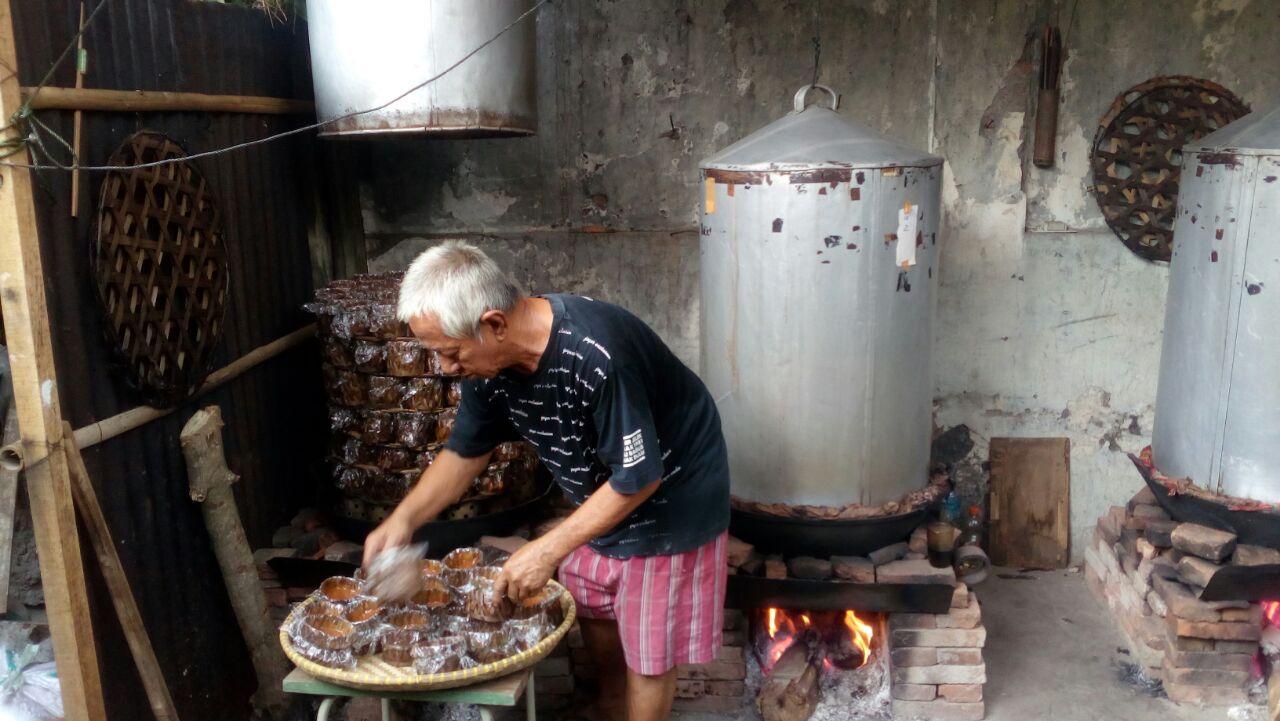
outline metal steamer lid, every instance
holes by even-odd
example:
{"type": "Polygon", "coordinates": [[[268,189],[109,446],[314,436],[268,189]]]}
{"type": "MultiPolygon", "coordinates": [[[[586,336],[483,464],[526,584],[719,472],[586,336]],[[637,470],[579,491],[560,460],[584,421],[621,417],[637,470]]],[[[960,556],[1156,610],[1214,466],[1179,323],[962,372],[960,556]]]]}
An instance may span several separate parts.
{"type": "Polygon", "coordinates": [[[794,111],[702,161],[699,167],[712,169],[787,172],[820,168],[928,167],[942,164],[943,158],[919,150],[852,122],[837,112],[839,97],[831,88],[821,85],[807,85],[800,88],[794,97],[794,111]],[[825,91],[830,97],[828,106],[805,103],[811,90],[825,91]]]}
{"type": "Polygon", "coordinates": [[[1196,141],[1185,146],[1185,152],[1227,152],[1244,155],[1280,155],[1280,103],[1265,110],[1255,111],[1196,141]]]}

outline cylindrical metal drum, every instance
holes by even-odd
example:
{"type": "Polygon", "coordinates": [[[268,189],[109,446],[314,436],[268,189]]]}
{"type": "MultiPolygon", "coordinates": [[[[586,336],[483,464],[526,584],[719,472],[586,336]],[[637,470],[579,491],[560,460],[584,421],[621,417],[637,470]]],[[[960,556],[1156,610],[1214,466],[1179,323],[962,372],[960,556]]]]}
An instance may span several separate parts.
{"type": "MultiPolygon", "coordinates": [[[[497,34],[531,7],[531,0],[307,0],[307,11],[315,100],[319,120],[329,120],[386,103],[411,88],[439,74],[497,34]]],[[[411,133],[472,137],[533,134],[536,127],[535,70],[535,18],[530,15],[497,40],[436,81],[377,111],[345,119],[324,127],[320,135],[411,133]]]]}
{"type": "Polygon", "coordinates": [[[832,95],[831,108],[803,104],[809,86],[797,93],[794,112],[703,161],[701,229],[702,374],[719,407],[728,446],[734,495],[755,502],[824,505],[881,504],[926,486],[931,430],[931,329],[937,271],[942,159],[906,146],[854,124],[836,112],[835,93],[814,85],[832,95]]]}
{"type": "Polygon", "coordinates": [[[1253,113],[1184,148],[1162,352],[1153,441],[1154,464],[1166,475],[1191,478],[1200,485],[1229,495],[1280,503],[1280,317],[1280,147],[1280,107],[1253,113]]]}

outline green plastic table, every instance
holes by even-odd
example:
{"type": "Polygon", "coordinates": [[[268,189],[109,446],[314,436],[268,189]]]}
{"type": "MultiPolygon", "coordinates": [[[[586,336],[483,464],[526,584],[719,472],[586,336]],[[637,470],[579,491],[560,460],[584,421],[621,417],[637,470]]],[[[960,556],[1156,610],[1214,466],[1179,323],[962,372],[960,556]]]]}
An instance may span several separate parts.
{"type": "Polygon", "coordinates": [[[383,721],[389,721],[389,704],[390,700],[425,701],[478,706],[482,721],[492,721],[492,707],[515,707],[524,694],[527,721],[536,721],[533,669],[529,668],[506,676],[463,687],[432,691],[385,692],[364,690],[345,687],[318,680],[296,667],[283,681],[284,692],[324,696],[317,715],[317,721],[327,721],[332,706],[339,697],[372,697],[381,699],[383,721]]]}

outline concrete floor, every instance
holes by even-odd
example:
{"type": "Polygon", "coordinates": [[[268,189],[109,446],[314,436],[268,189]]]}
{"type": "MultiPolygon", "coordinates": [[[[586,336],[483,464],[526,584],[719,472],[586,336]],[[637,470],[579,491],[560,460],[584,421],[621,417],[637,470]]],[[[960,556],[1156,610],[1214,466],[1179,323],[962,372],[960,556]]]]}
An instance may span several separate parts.
{"type": "Polygon", "coordinates": [[[988,721],[1027,721],[1031,719],[1052,719],[1056,721],[1099,721],[1107,718],[1128,721],[1193,721],[1225,719],[1236,721],[1262,717],[1261,709],[1196,709],[1151,696],[1121,677],[1122,639],[1103,605],[1089,593],[1081,573],[1055,572],[1016,573],[1001,571],[976,589],[988,634],[986,654],[988,681],[985,692],[988,721]]]}

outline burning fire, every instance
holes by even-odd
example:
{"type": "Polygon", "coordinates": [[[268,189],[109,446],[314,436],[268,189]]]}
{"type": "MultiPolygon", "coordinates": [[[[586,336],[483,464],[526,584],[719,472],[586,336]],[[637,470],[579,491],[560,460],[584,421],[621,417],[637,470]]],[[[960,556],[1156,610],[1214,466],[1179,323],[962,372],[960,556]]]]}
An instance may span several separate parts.
{"type": "Polygon", "coordinates": [[[874,635],[873,627],[860,620],[853,610],[846,611],[844,622],[850,633],[850,639],[862,654],[862,660],[859,666],[864,665],[871,656],[870,643],[874,635]]]}
{"type": "Polygon", "coordinates": [[[1271,626],[1280,627],[1280,601],[1265,601],[1261,604],[1264,617],[1271,626]]]}
{"type": "MultiPolygon", "coordinates": [[[[827,614],[791,613],[782,609],[770,607],[765,614],[769,643],[763,659],[765,668],[772,668],[786,651],[800,638],[809,635],[828,644],[844,640],[823,638],[836,630],[838,636],[847,634],[848,645],[858,650],[860,657],[853,669],[865,665],[871,657],[871,642],[874,637],[874,628],[851,610],[845,611],[840,625],[840,614],[827,614]],[[819,620],[815,625],[815,615],[819,620]]],[[[823,666],[830,669],[833,665],[829,658],[823,658],[823,666]]]]}

